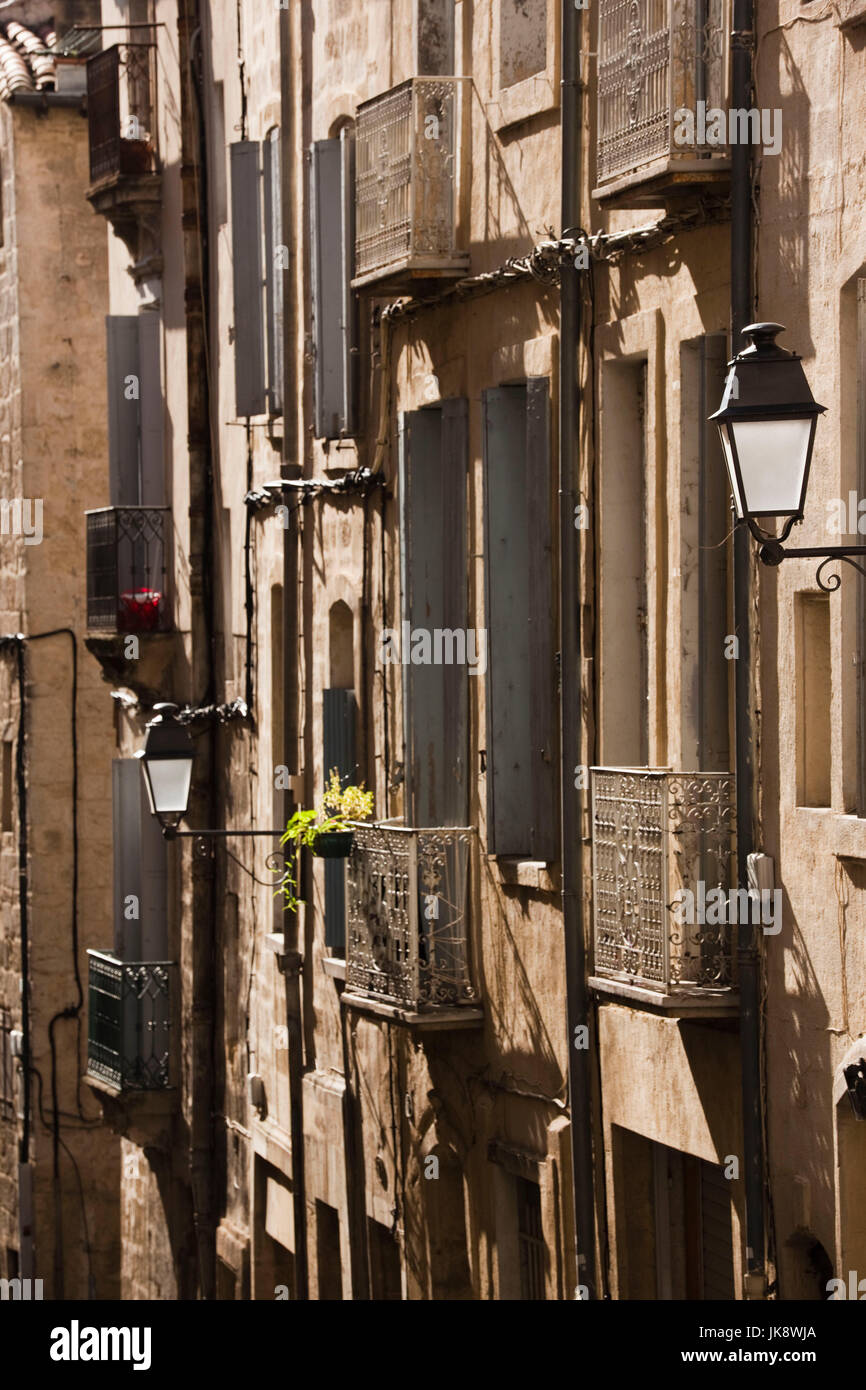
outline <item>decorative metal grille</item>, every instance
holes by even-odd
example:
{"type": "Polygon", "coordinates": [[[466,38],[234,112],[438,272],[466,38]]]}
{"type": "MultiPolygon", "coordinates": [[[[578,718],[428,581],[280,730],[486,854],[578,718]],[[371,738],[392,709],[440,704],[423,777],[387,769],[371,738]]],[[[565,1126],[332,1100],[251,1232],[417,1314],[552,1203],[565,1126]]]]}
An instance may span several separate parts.
{"type": "Polygon", "coordinates": [[[663,771],[592,769],[594,935],[595,974],[639,983],[664,992],[681,988],[730,989],[737,931],[729,922],[728,892],[732,885],[735,808],[735,779],[728,773],[674,773],[663,771]],[[693,894],[691,920],[684,922],[683,892],[693,894]],[[724,893],[724,909],[717,893],[724,893]]]}
{"type": "Polygon", "coordinates": [[[167,523],[170,513],[167,507],[127,506],[87,511],[87,621],[89,629],[117,633],[137,633],[166,630],[170,625],[170,609],[167,590],[167,523]]]}
{"type": "Polygon", "coordinates": [[[358,107],[356,141],[356,278],[421,262],[419,268],[463,270],[467,259],[457,246],[457,200],[462,167],[462,111],[464,78],[418,77],[358,107]]]}
{"type": "Polygon", "coordinates": [[[689,159],[725,156],[725,149],[698,143],[698,124],[695,120],[695,140],[690,143],[674,142],[674,113],[684,108],[697,117],[698,102],[705,102],[707,108],[725,109],[727,101],[727,32],[730,26],[729,0],[600,0],[598,54],[598,118],[597,179],[600,184],[662,158],[689,159]]]}
{"type": "Polygon", "coordinates": [[[172,966],[169,962],[123,962],[108,954],[89,950],[89,971],[88,1074],[121,1090],[162,1090],[170,1085],[170,982],[172,966]]]}
{"type": "Polygon", "coordinates": [[[418,1011],[476,1003],[476,992],[470,980],[466,921],[469,851],[475,831],[469,828],[413,829],[389,825],[358,824],[348,866],[347,987],[370,998],[418,1011]]]}
{"type": "Polygon", "coordinates": [[[87,61],[88,120],[91,183],[110,176],[136,177],[154,172],[157,166],[157,151],[155,109],[155,46],[148,44],[113,45],[87,61]]]}

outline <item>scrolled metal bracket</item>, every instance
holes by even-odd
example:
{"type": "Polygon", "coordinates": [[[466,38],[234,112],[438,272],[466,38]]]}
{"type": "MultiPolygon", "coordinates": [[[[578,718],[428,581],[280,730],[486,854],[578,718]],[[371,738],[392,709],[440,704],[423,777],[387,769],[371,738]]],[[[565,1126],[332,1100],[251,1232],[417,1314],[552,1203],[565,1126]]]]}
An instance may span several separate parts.
{"type": "Polygon", "coordinates": [[[823,572],[827,566],[840,561],[849,565],[866,579],[866,568],[855,560],[854,556],[866,556],[866,546],[836,547],[786,547],[782,542],[790,532],[792,521],[787,524],[780,538],[764,535],[750,518],[748,527],[759,542],[758,556],[762,563],[769,567],[776,567],[789,558],[812,558],[820,560],[816,572],[816,583],[824,593],[834,593],[841,587],[841,575],[834,573],[824,579],[823,572]]]}

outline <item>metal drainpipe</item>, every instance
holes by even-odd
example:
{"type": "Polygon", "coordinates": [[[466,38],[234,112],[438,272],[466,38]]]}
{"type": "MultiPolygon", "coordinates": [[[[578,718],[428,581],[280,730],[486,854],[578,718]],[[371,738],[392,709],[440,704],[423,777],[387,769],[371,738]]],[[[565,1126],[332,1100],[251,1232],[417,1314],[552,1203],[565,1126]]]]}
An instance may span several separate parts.
{"type": "MultiPolygon", "coordinates": [[[[214,603],[213,466],[207,350],[210,316],[207,156],[203,91],[204,50],[198,0],[183,0],[177,19],[181,84],[182,142],[184,167],[198,172],[198,187],[191,173],[185,199],[196,214],[184,223],[185,317],[187,340],[191,594],[201,598],[191,611],[192,685],[204,705],[214,701],[216,673],[214,603]]],[[[200,856],[193,850],[192,866],[191,983],[190,1180],[198,1262],[199,1294],[204,1301],[216,1298],[216,1225],[213,1159],[214,1147],[215,1008],[214,959],[218,928],[215,865],[212,855],[200,856]]],[[[218,797],[215,783],[217,743],[216,731],[211,725],[199,742],[197,786],[207,788],[193,800],[194,814],[202,814],[206,824],[218,825],[218,797]]]]}
{"type": "MultiPolygon", "coordinates": [[[[575,785],[574,770],[580,762],[580,712],[582,705],[580,666],[581,597],[578,591],[582,534],[574,525],[576,489],[578,407],[577,348],[580,325],[579,273],[568,259],[561,266],[559,430],[560,639],[561,683],[560,693],[562,914],[565,943],[572,1171],[577,1279],[591,1300],[597,1297],[595,1262],[595,1222],[590,1065],[589,1047],[575,1047],[577,1027],[590,1027],[590,1013],[585,964],[581,800],[575,785]]],[[[561,0],[561,204],[563,233],[576,227],[580,218],[580,154],[578,62],[580,39],[580,14],[572,0],[561,0]]]]}
{"type": "MultiPolygon", "coordinates": [[[[298,933],[299,918],[294,912],[283,913],[285,998],[289,1054],[290,1133],[292,1153],[292,1188],[295,1240],[294,1262],[295,1298],[302,1301],[309,1298],[307,1247],[303,1109],[303,1023],[300,972],[304,963],[298,933]]],[[[300,587],[298,582],[299,532],[294,497],[284,492],[283,501],[290,509],[283,537],[282,669],[283,695],[283,756],[292,774],[298,771],[298,672],[300,587]]],[[[295,112],[294,103],[297,78],[290,9],[280,10],[281,117],[280,126],[282,237],[284,245],[295,248],[295,112]]],[[[296,369],[297,365],[296,263],[293,255],[289,294],[284,294],[283,473],[289,473],[298,461],[299,442],[296,369]]],[[[288,819],[290,797],[286,795],[282,805],[288,819]]]]}
{"type": "MultiPolygon", "coordinates": [[[[739,926],[738,951],[740,1006],[740,1033],[746,1221],[746,1298],[760,1298],[766,1294],[764,1198],[764,1154],[761,1105],[761,966],[758,939],[750,922],[739,926]]],[[[753,723],[751,707],[751,544],[747,529],[740,525],[734,532],[734,617],[739,646],[735,672],[735,735],[738,886],[748,889],[747,859],[754,842],[754,810],[753,723]]],[[[731,147],[731,310],[732,352],[739,351],[741,330],[753,320],[753,217],[751,193],[752,154],[750,145],[741,142],[731,147]]],[[[732,108],[748,109],[752,106],[754,0],[734,0],[732,44],[732,108]]]]}

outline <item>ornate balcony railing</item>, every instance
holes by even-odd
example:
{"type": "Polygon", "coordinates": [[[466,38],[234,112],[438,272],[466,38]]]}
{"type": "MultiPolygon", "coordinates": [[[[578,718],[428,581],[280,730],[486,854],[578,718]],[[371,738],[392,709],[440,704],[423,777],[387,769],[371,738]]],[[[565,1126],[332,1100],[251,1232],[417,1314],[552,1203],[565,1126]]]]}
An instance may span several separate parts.
{"type": "Polygon", "coordinates": [[[89,976],[88,1075],[119,1090],[166,1090],[170,1084],[170,984],[173,967],[169,962],[124,962],[107,953],[89,950],[89,976]]]}
{"type": "Polygon", "coordinates": [[[87,511],[87,623],[89,630],[110,633],[143,633],[166,630],[172,625],[167,586],[167,555],[169,507],[123,506],[87,511]]]}
{"type": "Polygon", "coordinates": [[[354,846],[348,861],[347,914],[347,993],[418,1013],[478,1004],[470,975],[467,933],[467,899],[469,856],[475,830],[468,828],[410,828],[389,824],[356,824],[354,846]]]}
{"type": "Polygon", "coordinates": [[[468,255],[459,245],[459,210],[464,171],[464,111],[466,79],[450,77],[416,77],[358,107],[356,131],[356,221],[355,288],[386,279],[393,287],[419,279],[464,275],[469,265],[468,255]]]}
{"type": "Polygon", "coordinates": [[[727,157],[727,148],[708,143],[699,116],[699,104],[704,103],[704,111],[724,109],[727,121],[729,0],[599,0],[597,119],[597,191],[621,177],[643,170],[648,175],[672,167],[707,178],[714,164],[727,157]],[[687,123],[674,114],[687,110],[693,116],[691,140],[687,123]]]}
{"type": "Polygon", "coordinates": [[[737,922],[739,899],[730,897],[734,867],[735,779],[729,773],[675,773],[667,771],[596,768],[592,771],[594,974],[667,994],[731,990],[737,922]]]}
{"type": "Polygon", "coordinates": [[[152,44],[124,44],[111,46],[87,61],[87,99],[91,184],[112,177],[136,178],[155,172],[157,168],[155,57],[156,49],[152,44]]]}

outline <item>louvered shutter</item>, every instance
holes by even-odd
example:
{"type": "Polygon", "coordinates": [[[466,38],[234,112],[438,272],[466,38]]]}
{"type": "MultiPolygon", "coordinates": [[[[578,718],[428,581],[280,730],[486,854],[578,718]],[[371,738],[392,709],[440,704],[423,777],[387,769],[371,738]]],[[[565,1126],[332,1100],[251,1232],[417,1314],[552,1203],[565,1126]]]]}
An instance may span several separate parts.
{"type": "Polygon", "coordinates": [[[235,378],[236,415],[246,417],[263,413],[266,407],[263,314],[261,162],[260,147],[255,141],[234,142],[230,148],[233,265],[235,378]]]}
{"type": "Polygon", "coordinates": [[[549,383],[546,378],[528,379],[526,389],[525,511],[528,543],[529,656],[531,731],[532,816],[529,831],[529,853],[533,859],[550,862],[557,858],[556,833],[558,800],[554,663],[555,639],[552,584],[553,562],[551,539],[551,484],[549,383]]]}
{"type": "Polygon", "coordinates": [[[356,427],[357,329],[357,301],[350,287],[354,241],[354,143],[349,131],[343,131],[340,139],[316,141],[311,150],[312,321],[315,361],[314,372],[315,436],[322,438],[337,438],[354,433],[356,427]]]}
{"type": "Polygon", "coordinates": [[[141,481],[139,501],[145,505],[159,506],[165,502],[165,486],[163,444],[163,402],[161,360],[161,326],[159,314],[152,310],[143,310],[138,316],[139,362],[140,366],[140,398],[139,402],[141,481]]]}
{"type": "Polygon", "coordinates": [[[281,249],[282,239],[282,217],[280,132],[275,129],[270,132],[264,147],[264,200],[266,257],[265,272],[267,311],[268,385],[268,407],[271,414],[279,414],[283,407],[283,307],[285,271],[281,249]]]}
{"type": "Polygon", "coordinates": [[[140,406],[139,316],[106,316],[109,452],[109,492],[111,506],[135,505],[140,501],[140,467],[139,452],[140,406]]]}
{"type": "Polygon", "coordinates": [[[466,523],[467,401],[454,399],[437,408],[406,413],[401,417],[399,472],[401,539],[401,618],[411,631],[423,629],[432,645],[439,630],[442,660],[438,663],[413,664],[410,652],[402,651],[404,731],[407,819],[414,826],[466,825],[468,816],[468,663],[454,660],[465,640],[464,655],[468,660],[466,523]]]}
{"type": "Polygon", "coordinates": [[[530,563],[525,456],[526,444],[526,392],[523,386],[506,386],[483,392],[483,437],[485,548],[485,608],[488,633],[487,706],[487,770],[488,848],[497,854],[526,856],[530,851],[531,808],[533,804],[530,611],[529,579],[530,563]]]}
{"type": "MultiPolygon", "coordinates": [[[[336,768],[343,786],[357,780],[355,741],[356,704],[354,692],[349,689],[331,688],[323,690],[323,775],[326,785],[332,768],[336,768]]],[[[330,949],[345,950],[345,859],[325,859],[324,864],[325,890],[325,942],[330,949]]]]}

